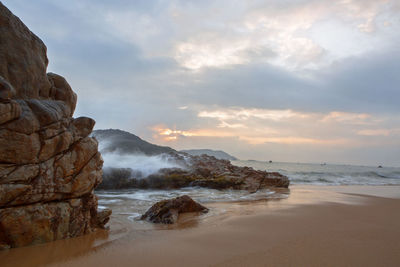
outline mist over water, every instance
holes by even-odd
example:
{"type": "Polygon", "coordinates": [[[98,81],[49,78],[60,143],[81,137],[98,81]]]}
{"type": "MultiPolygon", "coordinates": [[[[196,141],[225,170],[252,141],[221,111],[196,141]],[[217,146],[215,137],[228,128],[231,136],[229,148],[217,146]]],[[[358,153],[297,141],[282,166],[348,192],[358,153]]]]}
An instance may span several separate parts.
{"type": "Polygon", "coordinates": [[[113,145],[113,140],[104,140],[104,139],[99,142],[99,149],[102,155],[104,161],[103,168],[106,173],[110,168],[131,169],[132,175],[136,178],[145,178],[150,175],[157,173],[160,169],[167,168],[185,168],[177,162],[174,158],[167,154],[161,154],[149,156],[144,154],[140,152],[127,154],[122,152],[118,149],[110,150],[113,145]]]}
{"type": "Polygon", "coordinates": [[[102,154],[104,162],[104,169],[106,170],[109,168],[127,168],[131,169],[135,173],[137,178],[144,178],[152,174],[157,173],[160,169],[167,168],[184,168],[168,155],[164,154],[152,156],[148,156],[143,154],[121,154],[117,152],[107,152],[102,154]]]}

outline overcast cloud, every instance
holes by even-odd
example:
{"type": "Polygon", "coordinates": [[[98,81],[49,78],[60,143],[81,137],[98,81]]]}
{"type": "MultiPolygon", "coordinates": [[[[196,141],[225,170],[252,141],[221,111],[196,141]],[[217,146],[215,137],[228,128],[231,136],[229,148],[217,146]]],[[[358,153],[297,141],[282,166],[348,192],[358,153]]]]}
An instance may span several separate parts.
{"type": "Polygon", "coordinates": [[[74,116],[91,116],[97,121],[96,128],[119,128],[132,132],[149,141],[179,149],[198,148],[222,149],[240,158],[282,161],[309,162],[328,162],[400,166],[400,0],[312,0],[290,1],[253,0],[185,1],[72,0],[67,2],[59,0],[7,0],[2,2],[47,44],[50,63],[49,70],[65,76],[78,95],[78,105],[74,116]]]}

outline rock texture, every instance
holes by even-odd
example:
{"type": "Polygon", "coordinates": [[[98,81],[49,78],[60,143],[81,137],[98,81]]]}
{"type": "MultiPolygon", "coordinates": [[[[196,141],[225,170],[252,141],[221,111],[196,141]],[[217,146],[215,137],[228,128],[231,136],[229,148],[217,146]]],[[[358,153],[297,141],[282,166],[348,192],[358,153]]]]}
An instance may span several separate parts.
{"type": "Polygon", "coordinates": [[[147,220],[154,223],[172,224],[177,221],[180,213],[196,212],[207,213],[209,209],[196,202],[187,195],[184,195],[179,197],[172,199],[160,201],[153,205],[141,218],[143,220],[147,220]]]}
{"type": "Polygon", "coordinates": [[[59,75],[46,72],[48,61],[46,54],[46,47],[41,40],[28,29],[22,22],[0,3],[0,248],[18,247],[86,234],[98,227],[103,227],[111,211],[97,212],[97,200],[92,190],[102,181],[102,159],[98,149],[98,142],[89,136],[95,123],[92,119],[84,117],[72,118],[78,98],[65,79],[59,75]]]}
{"type": "Polygon", "coordinates": [[[257,190],[272,187],[279,187],[288,188],[289,184],[289,179],[280,173],[255,170],[249,167],[241,167],[233,165],[227,160],[219,160],[212,156],[203,155],[199,156],[194,156],[171,153],[169,159],[170,160],[174,159],[183,168],[177,168],[161,169],[157,174],[153,174],[144,179],[136,179],[134,170],[126,169],[109,169],[105,170],[103,183],[98,187],[102,189],[142,188],[172,189],[192,186],[196,186],[217,189],[228,189],[247,190],[250,192],[256,192],[257,190]]]}

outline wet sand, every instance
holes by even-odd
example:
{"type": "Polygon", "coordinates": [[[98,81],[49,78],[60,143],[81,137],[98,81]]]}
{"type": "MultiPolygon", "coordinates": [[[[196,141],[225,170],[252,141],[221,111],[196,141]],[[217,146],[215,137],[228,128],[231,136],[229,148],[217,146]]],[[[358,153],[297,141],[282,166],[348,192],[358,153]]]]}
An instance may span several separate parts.
{"type": "Polygon", "coordinates": [[[318,186],[291,186],[288,199],[262,201],[208,204],[212,214],[201,218],[190,215],[183,216],[177,226],[153,226],[145,223],[142,227],[135,227],[122,221],[117,216],[112,219],[110,232],[101,231],[88,236],[25,248],[13,249],[7,252],[0,252],[1,266],[37,266],[48,264],[55,266],[283,266],[400,266],[400,186],[340,186],[336,187],[318,186]]]}

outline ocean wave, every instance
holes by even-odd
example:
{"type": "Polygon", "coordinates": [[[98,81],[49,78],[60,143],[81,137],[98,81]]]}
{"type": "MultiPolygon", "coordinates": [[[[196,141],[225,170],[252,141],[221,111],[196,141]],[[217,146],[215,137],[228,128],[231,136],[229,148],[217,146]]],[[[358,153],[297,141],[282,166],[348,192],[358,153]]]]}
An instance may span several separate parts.
{"type": "Polygon", "coordinates": [[[396,185],[400,184],[400,172],[389,172],[385,173],[373,171],[368,171],[366,172],[340,172],[336,173],[328,172],[287,172],[285,173],[293,184],[314,184],[347,185],[396,185]]]}
{"type": "Polygon", "coordinates": [[[213,202],[227,202],[231,201],[254,200],[272,198],[281,197],[285,197],[285,196],[274,191],[266,189],[260,190],[255,193],[250,193],[245,190],[220,190],[204,188],[190,187],[174,190],[153,190],[135,189],[116,191],[98,191],[97,194],[100,197],[102,205],[113,204],[117,204],[125,200],[135,201],[137,203],[145,205],[149,205],[149,202],[153,202],[176,197],[183,195],[188,195],[197,201],[202,203],[213,202]]]}

